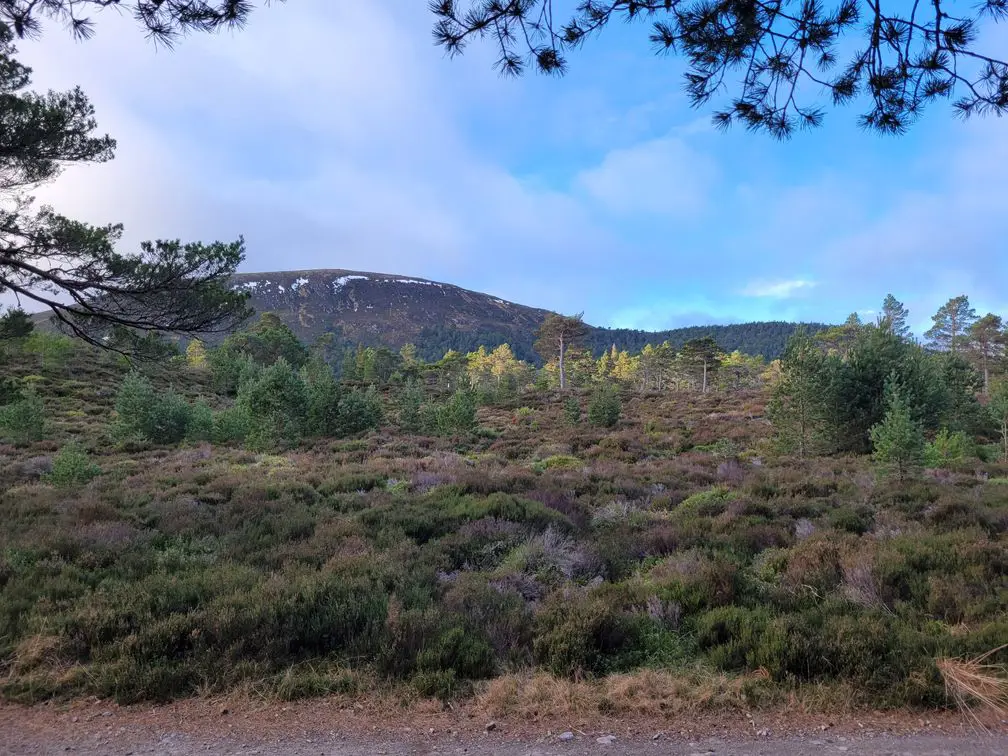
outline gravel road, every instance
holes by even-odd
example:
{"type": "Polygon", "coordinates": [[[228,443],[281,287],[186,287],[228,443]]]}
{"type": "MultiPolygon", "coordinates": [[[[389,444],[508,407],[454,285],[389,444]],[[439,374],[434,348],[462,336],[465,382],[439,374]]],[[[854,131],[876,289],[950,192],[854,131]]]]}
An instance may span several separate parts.
{"type": "Polygon", "coordinates": [[[969,726],[954,712],[933,713],[926,719],[911,713],[830,716],[788,712],[728,712],[660,719],[638,718],[509,719],[491,723],[477,711],[432,712],[365,710],[323,700],[289,705],[259,702],[229,702],[198,700],[157,707],[119,707],[101,701],[29,707],[0,704],[0,755],[74,754],[80,756],[218,754],[229,756],[373,756],[492,754],[498,756],[805,756],[1008,756],[1008,722],[991,721],[986,732],[969,726]]]}
{"type": "Polygon", "coordinates": [[[654,740],[629,738],[614,739],[579,736],[565,743],[556,738],[520,739],[488,738],[480,743],[466,739],[436,738],[410,742],[398,741],[386,742],[380,738],[364,740],[338,736],[272,740],[267,742],[222,736],[200,737],[177,733],[163,733],[146,738],[124,737],[86,741],[72,736],[56,734],[41,741],[26,740],[13,733],[0,733],[6,742],[0,746],[1,754],[75,754],[83,756],[106,756],[112,754],[156,754],[160,756],[206,753],[228,755],[342,756],[438,754],[444,756],[467,754],[493,754],[497,756],[577,756],[592,754],[618,756],[801,756],[808,754],[846,756],[1003,756],[1008,753],[1008,737],[984,735],[951,737],[916,735],[901,736],[885,735],[854,737],[808,737],[794,736],[748,740],[713,738],[691,741],[675,738],[654,740]]]}

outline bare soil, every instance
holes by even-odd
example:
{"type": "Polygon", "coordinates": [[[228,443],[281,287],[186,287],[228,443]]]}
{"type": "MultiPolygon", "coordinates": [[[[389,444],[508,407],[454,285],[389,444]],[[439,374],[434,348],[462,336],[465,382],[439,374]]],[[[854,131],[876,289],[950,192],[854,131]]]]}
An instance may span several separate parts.
{"type": "Polygon", "coordinates": [[[714,756],[828,754],[887,756],[991,756],[1008,754],[1008,721],[986,719],[983,728],[953,712],[844,714],[841,718],[785,710],[711,713],[677,718],[503,719],[491,722],[473,707],[442,711],[430,704],[397,709],[324,699],[288,704],[261,701],[195,699],[162,706],[123,707],[100,701],[33,706],[0,705],[0,754],[159,754],[165,756],[196,753],[233,754],[274,754],[348,756],[360,754],[500,754],[504,756],[571,756],[584,754],[714,756]]]}

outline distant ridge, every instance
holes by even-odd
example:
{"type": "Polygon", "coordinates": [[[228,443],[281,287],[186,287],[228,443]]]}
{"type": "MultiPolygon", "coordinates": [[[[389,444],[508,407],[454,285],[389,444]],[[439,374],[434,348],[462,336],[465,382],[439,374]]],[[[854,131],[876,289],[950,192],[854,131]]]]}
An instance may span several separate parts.
{"type": "MultiPolygon", "coordinates": [[[[249,292],[252,306],[259,312],[274,312],[308,343],[327,333],[348,344],[383,345],[397,349],[406,343],[414,343],[425,360],[439,359],[447,350],[472,351],[482,344],[490,347],[507,342],[522,359],[536,360],[533,350],[534,332],[549,311],[516,303],[454,285],[413,276],[339,269],[320,269],[237,274],[233,279],[232,288],[249,292]]],[[[655,332],[632,329],[591,328],[586,345],[597,354],[615,344],[617,348],[638,351],[647,343],[660,343],[667,340],[677,346],[692,338],[711,334],[726,351],[739,350],[771,359],[780,355],[796,323],[777,321],[739,324],[686,327],[655,332]]],[[[806,324],[814,331],[826,327],[821,323],[806,324]]]]}
{"type": "MultiPolygon", "coordinates": [[[[233,289],[249,292],[251,305],[258,313],[274,312],[306,343],[311,343],[323,335],[332,334],[331,350],[360,344],[398,349],[407,342],[416,345],[419,357],[430,362],[441,358],[448,349],[467,353],[483,345],[491,348],[508,342],[518,358],[537,363],[539,357],[533,352],[534,333],[549,311],[517,303],[447,283],[412,276],[341,269],[314,269],[235,274],[230,282],[233,289]]],[[[693,338],[712,336],[725,351],[737,350],[771,359],[781,356],[788,338],[800,324],[782,321],[695,326],[658,331],[590,327],[585,345],[597,356],[614,346],[636,353],[648,343],[659,344],[667,340],[677,347],[693,338]]],[[[48,311],[32,315],[40,327],[50,327],[48,311]]],[[[814,331],[829,327],[819,323],[802,324],[814,331]]],[[[212,343],[223,338],[219,333],[206,338],[212,343]]]]}

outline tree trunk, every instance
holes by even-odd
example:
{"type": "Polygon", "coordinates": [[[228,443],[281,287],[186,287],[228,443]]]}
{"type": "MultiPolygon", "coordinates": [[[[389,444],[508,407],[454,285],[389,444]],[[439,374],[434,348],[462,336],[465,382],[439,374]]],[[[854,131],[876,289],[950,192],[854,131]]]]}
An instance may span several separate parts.
{"type": "Polygon", "coordinates": [[[559,368],[560,390],[564,391],[566,387],[565,368],[565,345],[563,336],[561,336],[559,340],[559,368]]]}
{"type": "Polygon", "coordinates": [[[703,367],[703,374],[702,393],[705,394],[707,389],[707,362],[708,361],[704,360],[703,367]]]}

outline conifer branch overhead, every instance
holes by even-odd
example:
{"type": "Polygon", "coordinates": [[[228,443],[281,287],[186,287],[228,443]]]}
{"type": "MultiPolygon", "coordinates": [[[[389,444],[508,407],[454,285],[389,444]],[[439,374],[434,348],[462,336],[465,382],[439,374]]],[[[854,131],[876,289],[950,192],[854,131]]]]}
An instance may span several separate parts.
{"type": "MultiPolygon", "coordinates": [[[[56,13],[61,8],[71,15],[87,3],[39,0],[15,2],[0,0],[0,163],[0,292],[50,308],[57,326],[91,343],[105,347],[111,332],[154,333],[165,331],[193,334],[228,330],[250,315],[246,296],[227,287],[244,254],[244,241],[206,244],[159,240],[144,243],[136,254],[116,251],[122,230],[118,224],[95,226],[67,218],[48,207],[35,208],[31,190],[56,179],[66,166],[111,161],[116,145],[109,135],[99,136],[93,108],[83,91],[37,93],[28,91],[32,71],[16,59],[15,32],[3,19],[15,5],[23,15],[21,33],[32,30],[28,20],[40,13],[56,13]]],[[[186,17],[182,3],[175,3],[176,24],[193,24],[200,16],[193,2],[186,17]]],[[[151,6],[173,5],[153,2],[151,6]]]]}
{"type": "Polygon", "coordinates": [[[169,46],[180,36],[192,32],[212,32],[222,29],[243,27],[254,6],[250,0],[0,0],[0,22],[9,26],[18,38],[34,36],[40,33],[44,21],[48,19],[64,25],[76,39],[89,39],[94,33],[94,12],[111,8],[129,14],[146,30],[149,37],[162,44],[169,46]]]}
{"type": "Polygon", "coordinates": [[[567,68],[567,55],[614,21],[647,19],[651,26],[650,41],[658,53],[677,54],[686,59],[685,89],[694,107],[705,105],[717,96],[727,100],[714,114],[714,123],[723,128],[735,123],[784,139],[800,129],[821,125],[825,110],[817,102],[823,95],[834,107],[854,103],[864,107],[858,122],[867,130],[896,134],[904,132],[928,105],[939,99],[952,99],[955,114],[964,116],[1008,113],[1008,56],[978,47],[980,29],[1008,17],[1007,0],[983,0],[978,7],[963,2],[868,0],[582,0],[571,14],[559,16],[556,0],[433,0],[429,6],[435,15],[434,38],[451,55],[461,54],[472,39],[489,38],[499,50],[498,66],[503,73],[518,75],[529,65],[544,74],[562,74],[567,68]]]}

